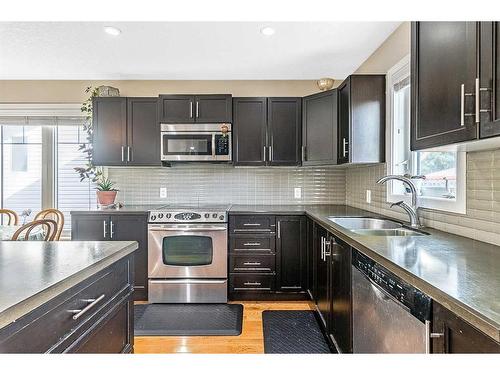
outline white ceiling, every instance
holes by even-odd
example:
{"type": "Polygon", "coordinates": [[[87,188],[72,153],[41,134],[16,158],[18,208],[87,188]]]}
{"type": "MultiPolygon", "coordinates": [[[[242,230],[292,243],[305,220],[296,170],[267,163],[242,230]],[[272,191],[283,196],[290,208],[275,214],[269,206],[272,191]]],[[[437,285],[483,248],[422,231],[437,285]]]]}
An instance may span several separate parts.
{"type": "Polygon", "coordinates": [[[0,22],[0,79],[204,79],[316,79],[322,77],[343,78],[352,73],[398,26],[400,22],[291,22],[277,23],[247,22],[108,22],[0,22]],[[103,32],[104,25],[112,25],[122,30],[121,35],[114,37],[103,32]],[[272,36],[263,36],[259,30],[265,26],[272,26],[277,32],[272,36]]]}

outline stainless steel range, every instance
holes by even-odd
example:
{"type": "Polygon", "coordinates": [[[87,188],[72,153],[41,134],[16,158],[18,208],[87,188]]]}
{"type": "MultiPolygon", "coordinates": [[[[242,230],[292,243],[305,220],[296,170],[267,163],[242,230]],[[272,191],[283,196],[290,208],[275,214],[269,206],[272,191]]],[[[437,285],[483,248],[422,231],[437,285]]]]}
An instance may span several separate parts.
{"type": "Polygon", "coordinates": [[[174,206],[165,206],[149,212],[148,237],[148,267],[149,287],[148,298],[150,303],[227,303],[227,212],[230,206],[198,206],[176,205],[174,206]]]}

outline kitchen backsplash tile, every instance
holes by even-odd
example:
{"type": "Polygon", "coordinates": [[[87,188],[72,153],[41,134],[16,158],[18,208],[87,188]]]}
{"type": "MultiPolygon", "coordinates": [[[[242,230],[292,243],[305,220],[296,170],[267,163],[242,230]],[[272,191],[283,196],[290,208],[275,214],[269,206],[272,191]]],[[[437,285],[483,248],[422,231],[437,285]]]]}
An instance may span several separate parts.
{"type": "MultiPolygon", "coordinates": [[[[423,224],[426,226],[487,242],[500,245],[500,150],[467,153],[467,176],[466,185],[467,207],[465,215],[435,210],[423,209],[420,212],[423,224]]],[[[398,208],[390,209],[386,199],[386,184],[376,184],[377,179],[385,175],[387,170],[386,163],[368,166],[350,166],[346,172],[346,184],[348,188],[346,192],[346,204],[392,217],[407,220],[407,214],[398,208]],[[367,189],[372,190],[371,203],[367,204],[365,198],[367,189]]]]}
{"type": "Polygon", "coordinates": [[[237,168],[225,165],[205,164],[201,165],[180,165],[169,168],[109,168],[108,173],[110,178],[115,181],[120,190],[117,197],[118,201],[128,204],[203,203],[260,204],[313,204],[317,203],[338,204],[345,204],[345,169],[337,167],[314,167],[296,168],[292,167],[252,168],[237,168]],[[294,198],[294,190],[297,186],[302,189],[302,195],[300,199],[294,198]],[[167,187],[167,198],[159,198],[160,187],[167,187]]]}

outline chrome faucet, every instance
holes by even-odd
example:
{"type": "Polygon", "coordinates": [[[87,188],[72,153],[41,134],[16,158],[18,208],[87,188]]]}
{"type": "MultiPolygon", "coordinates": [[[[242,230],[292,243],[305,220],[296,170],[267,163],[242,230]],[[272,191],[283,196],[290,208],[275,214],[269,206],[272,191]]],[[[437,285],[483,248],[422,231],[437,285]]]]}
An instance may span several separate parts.
{"type": "Polygon", "coordinates": [[[421,226],[418,214],[417,197],[417,191],[412,179],[425,179],[425,176],[395,175],[388,175],[379,179],[376,183],[380,184],[384,183],[390,180],[397,180],[402,182],[410,188],[411,194],[411,205],[407,204],[403,201],[396,202],[391,204],[390,207],[398,206],[405,210],[408,214],[410,219],[410,226],[414,228],[420,228],[421,226]]]}

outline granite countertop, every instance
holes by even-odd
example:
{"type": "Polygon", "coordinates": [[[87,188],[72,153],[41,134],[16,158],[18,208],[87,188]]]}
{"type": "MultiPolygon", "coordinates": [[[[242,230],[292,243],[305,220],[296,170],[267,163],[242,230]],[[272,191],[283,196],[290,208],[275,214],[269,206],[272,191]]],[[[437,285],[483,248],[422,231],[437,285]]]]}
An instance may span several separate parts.
{"type": "Polygon", "coordinates": [[[389,270],[427,294],[436,301],[451,310],[457,315],[500,343],[500,247],[486,243],[425,227],[428,236],[397,237],[369,236],[357,235],[327,219],[331,216],[353,216],[384,217],[374,213],[347,206],[325,205],[295,206],[255,206],[235,205],[230,208],[230,214],[258,213],[279,214],[305,214],[329,230],[339,238],[381,264],[389,270]]]}
{"type": "Polygon", "coordinates": [[[0,241],[0,329],[63,292],[136,250],[139,245],[134,241],[116,241],[94,242],[68,241],[47,242],[39,241],[0,241]]]}
{"type": "Polygon", "coordinates": [[[103,214],[107,215],[112,214],[126,214],[135,213],[142,214],[140,213],[146,214],[150,210],[158,209],[161,204],[154,205],[125,205],[120,208],[108,208],[89,210],[75,210],[70,212],[71,215],[99,214],[103,214]]]}

